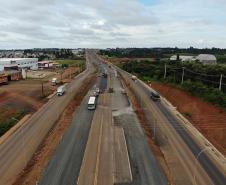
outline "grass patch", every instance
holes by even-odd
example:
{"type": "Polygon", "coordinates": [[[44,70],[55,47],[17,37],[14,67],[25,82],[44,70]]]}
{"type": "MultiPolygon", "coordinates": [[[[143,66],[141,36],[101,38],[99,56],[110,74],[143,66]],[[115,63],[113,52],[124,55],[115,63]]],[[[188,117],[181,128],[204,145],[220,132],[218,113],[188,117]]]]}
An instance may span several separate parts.
{"type": "Polygon", "coordinates": [[[26,114],[25,110],[20,110],[18,111],[11,117],[4,120],[0,121],[0,137],[5,134],[8,130],[14,126],[18,121],[19,120],[26,114]]]}
{"type": "Polygon", "coordinates": [[[85,62],[85,60],[78,60],[68,59],[65,59],[61,60],[56,60],[56,62],[62,65],[75,66],[79,67],[79,66],[84,64],[85,62]]]}

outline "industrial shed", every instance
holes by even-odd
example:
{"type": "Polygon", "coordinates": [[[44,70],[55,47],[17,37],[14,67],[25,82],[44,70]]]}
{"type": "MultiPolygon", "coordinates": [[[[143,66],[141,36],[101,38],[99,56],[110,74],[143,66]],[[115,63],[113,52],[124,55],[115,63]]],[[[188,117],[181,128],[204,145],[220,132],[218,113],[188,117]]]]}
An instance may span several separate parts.
{"type": "Polygon", "coordinates": [[[5,69],[14,69],[18,68],[22,69],[25,68],[35,70],[39,69],[38,68],[38,58],[0,58],[0,71],[3,71],[5,69]]]}
{"type": "Polygon", "coordinates": [[[200,62],[204,64],[217,64],[217,60],[215,56],[210,54],[201,54],[196,57],[196,59],[200,62]]]}

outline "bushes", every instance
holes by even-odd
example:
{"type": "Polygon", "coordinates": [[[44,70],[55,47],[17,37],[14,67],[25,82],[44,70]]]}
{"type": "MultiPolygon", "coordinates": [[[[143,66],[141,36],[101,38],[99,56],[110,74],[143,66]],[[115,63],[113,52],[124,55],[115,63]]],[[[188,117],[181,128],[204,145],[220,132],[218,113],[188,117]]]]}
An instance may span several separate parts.
{"type": "Polygon", "coordinates": [[[21,110],[17,112],[16,112],[14,116],[15,117],[12,117],[0,122],[0,137],[5,133],[18,122],[16,121],[19,120],[25,115],[25,110],[21,110]]]}
{"type": "MultiPolygon", "coordinates": [[[[151,63],[148,61],[144,61],[140,62],[133,62],[125,63],[122,65],[122,69],[134,74],[144,81],[148,82],[149,81],[151,80],[160,81],[167,84],[169,83],[172,84],[177,85],[177,87],[181,88],[187,91],[193,95],[202,98],[202,99],[211,103],[222,107],[226,109],[226,94],[225,94],[221,91],[220,91],[216,88],[214,88],[213,84],[205,83],[205,84],[200,81],[195,79],[193,74],[189,78],[185,75],[184,81],[183,85],[179,84],[181,83],[181,78],[182,70],[173,72],[173,70],[168,70],[167,77],[166,79],[163,79],[164,75],[164,63],[151,63]]],[[[216,72],[226,72],[222,67],[220,70],[218,66],[204,66],[198,63],[186,63],[185,66],[191,70],[196,71],[200,70],[208,74],[212,74],[214,73],[219,74],[216,72]]],[[[180,63],[176,63],[172,64],[167,64],[169,69],[170,68],[182,68],[182,64],[180,63]]]]}
{"type": "Polygon", "coordinates": [[[210,88],[203,84],[204,83],[198,82],[191,82],[191,80],[186,80],[182,86],[181,84],[182,89],[184,89],[192,94],[192,95],[197,96],[203,99],[204,100],[214,104],[222,107],[226,109],[226,95],[222,92],[217,89],[213,88],[210,88]]]}

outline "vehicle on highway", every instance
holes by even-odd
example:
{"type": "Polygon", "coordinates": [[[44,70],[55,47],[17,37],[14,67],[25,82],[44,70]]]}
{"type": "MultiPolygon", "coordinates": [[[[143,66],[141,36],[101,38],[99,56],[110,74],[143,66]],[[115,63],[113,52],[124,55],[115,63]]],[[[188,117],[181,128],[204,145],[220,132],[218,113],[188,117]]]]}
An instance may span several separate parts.
{"type": "Polygon", "coordinates": [[[52,86],[56,86],[57,84],[57,78],[52,78],[51,83],[52,86]]]}
{"type": "Polygon", "coordinates": [[[57,96],[61,96],[65,93],[66,89],[65,85],[61,85],[63,86],[58,87],[57,92],[57,96]]]}
{"type": "Polygon", "coordinates": [[[123,89],[122,88],[121,93],[126,95],[127,93],[125,89],[123,89]]]}
{"type": "Polygon", "coordinates": [[[107,78],[107,73],[103,73],[102,76],[105,78],[107,78]]]}
{"type": "Polygon", "coordinates": [[[90,96],[88,103],[88,110],[95,110],[96,108],[96,97],[94,96],[90,96]]]}
{"type": "Polygon", "coordinates": [[[155,101],[160,101],[160,96],[158,92],[154,91],[152,91],[150,95],[151,99],[155,101]]]}
{"type": "Polygon", "coordinates": [[[131,78],[133,78],[131,79],[135,81],[136,79],[137,81],[137,77],[134,75],[133,74],[131,78]]]}

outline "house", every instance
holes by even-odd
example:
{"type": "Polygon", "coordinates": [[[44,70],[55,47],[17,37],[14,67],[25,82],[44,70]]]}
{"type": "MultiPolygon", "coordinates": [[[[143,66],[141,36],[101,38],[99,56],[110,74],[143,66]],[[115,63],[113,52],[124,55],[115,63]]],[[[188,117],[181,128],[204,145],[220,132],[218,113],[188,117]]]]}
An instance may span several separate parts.
{"type": "Polygon", "coordinates": [[[201,54],[196,57],[196,59],[200,62],[204,64],[217,64],[217,60],[215,56],[210,54],[201,54]]]}

